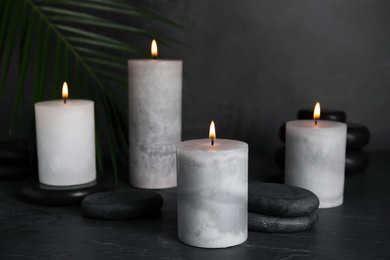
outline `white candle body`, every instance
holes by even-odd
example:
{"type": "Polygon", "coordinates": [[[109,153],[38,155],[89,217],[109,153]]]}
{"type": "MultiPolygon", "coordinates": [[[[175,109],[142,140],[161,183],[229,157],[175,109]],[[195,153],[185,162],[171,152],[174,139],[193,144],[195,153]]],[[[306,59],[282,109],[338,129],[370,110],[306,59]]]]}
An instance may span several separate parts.
{"type": "Polygon", "coordinates": [[[36,131],[37,141],[39,176],[39,181],[44,184],[58,186],[78,185],[90,182],[96,179],[95,135],[94,132],[94,102],[87,100],[67,100],[66,104],[61,100],[39,102],[35,104],[36,131]]]}
{"type": "Polygon", "coordinates": [[[181,115],[182,93],[182,61],[174,60],[128,60],[129,90],[129,156],[130,172],[129,181],[131,185],[139,188],[156,189],[174,187],[177,185],[176,174],[176,163],[175,144],[181,141],[181,115]]]}
{"type": "Polygon", "coordinates": [[[178,212],[178,235],[180,240],[185,243],[194,246],[206,248],[223,248],[243,243],[247,238],[247,214],[248,180],[248,145],[244,142],[220,139],[216,139],[215,146],[211,146],[210,139],[201,139],[181,142],[177,146],[178,174],[177,200],[178,212]]]}
{"type": "Polygon", "coordinates": [[[285,171],[285,183],[288,184],[308,189],[317,195],[320,201],[320,208],[327,208],[339,206],[343,203],[344,182],[345,174],[346,136],[346,124],[332,121],[319,120],[317,125],[314,124],[314,120],[299,120],[286,122],[286,148],[285,171]]]}

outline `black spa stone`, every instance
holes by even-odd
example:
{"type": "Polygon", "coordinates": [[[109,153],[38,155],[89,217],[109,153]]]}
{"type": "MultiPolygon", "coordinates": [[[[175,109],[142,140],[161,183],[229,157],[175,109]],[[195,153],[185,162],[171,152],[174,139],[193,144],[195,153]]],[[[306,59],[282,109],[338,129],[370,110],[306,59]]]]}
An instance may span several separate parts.
{"type": "Polygon", "coordinates": [[[355,123],[347,123],[347,150],[355,150],[360,149],[364,147],[369,143],[371,135],[369,129],[363,125],[355,123]]]}
{"type": "MultiPolygon", "coordinates": [[[[325,120],[337,121],[341,122],[345,122],[347,118],[347,116],[345,112],[339,110],[329,109],[321,109],[320,119],[325,120]]],[[[313,119],[313,112],[314,108],[310,108],[306,109],[302,109],[298,111],[297,116],[298,119],[313,119]]]]}
{"type": "Polygon", "coordinates": [[[356,174],[364,171],[369,165],[369,155],[363,150],[348,150],[346,151],[345,170],[345,174],[356,174]]]}
{"type": "Polygon", "coordinates": [[[21,165],[4,165],[0,164],[0,179],[6,180],[15,179],[23,179],[27,177],[34,176],[38,175],[38,170],[37,165],[19,164],[21,165]]]}
{"type": "Polygon", "coordinates": [[[286,123],[282,125],[279,130],[279,137],[282,142],[285,143],[286,137],[286,123]]]}
{"type": "Polygon", "coordinates": [[[284,217],[293,217],[306,216],[316,211],[319,205],[319,199],[314,193],[308,190],[298,187],[283,184],[273,183],[251,183],[248,188],[249,193],[248,196],[248,210],[259,213],[264,215],[284,217]]]}
{"type": "Polygon", "coordinates": [[[93,194],[84,198],[81,204],[82,212],[88,217],[96,219],[109,220],[128,219],[147,215],[156,214],[163,206],[163,197],[156,192],[143,190],[127,189],[125,190],[119,190],[104,192],[93,194]]]}
{"type": "Polygon", "coordinates": [[[30,154],[27,150],[13,149],[8,149],[0,148],[0,163],[4,165],[5,164],[11,165],[23,162],[28,162],[30,155],[30,154]]]}
{"type": "Polygon", "coordinates": [[[37,177],[31,177],[25,180],[22,185],[20,192],[23,198],[29,202],[36,204],[48,206],[67,206],[80,205],[80,204],[84,197],[94,193],[105,191],[113,189],[113,181],[107,175],[100,174],[97,180],[89,183],[79,185],[65,186],[53,186],[42,184],[39,181],[37,177]]]}
{"type": "Polygon", "coordinates": [[[0,142],[0,164],[3,165],[36,165],[37,163],[37,159],[36,152],[32,152],[28,149],[25,147],[21,147],[18,140],[9,140],[11,141],[0,142]]]}
{"type": "Polygon", "coordinates": [[[284,170],[285,166],[285,146],[281,146],[283,147],[278,148],[276,152],[275,153],[275,162],[280,169],[284,170]]]}
{"type": "Polygon", "coordinates": [[[304,231],[310,229],[315,225],[318,220],[318,216],[316,212],[314,212],[307,216],[299,217],[293,217],[289,218],[269,216],[256,213],[252,212],[248,212],[248,230],[251,231],[261,232],[278,233],[287,233],[304,231]]]}

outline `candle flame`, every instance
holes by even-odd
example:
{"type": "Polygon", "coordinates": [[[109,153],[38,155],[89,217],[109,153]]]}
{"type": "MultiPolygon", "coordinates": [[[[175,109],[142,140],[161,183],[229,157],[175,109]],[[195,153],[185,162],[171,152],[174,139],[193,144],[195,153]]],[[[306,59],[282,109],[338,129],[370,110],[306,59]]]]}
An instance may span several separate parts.
{"type": "Polygon", "coordinates": [[[214,143],[214,139],[216,139],[216,134],[214,121],[211,121],[210,127],[209,130],[209,138],[210,138],[212,142],[212,146],[214,143]]]}
{"type": "Polygon", "coordinates": [[[158,52],[157,43],[155,39],[153,39],[151,45],[151,54],[153,58],[153,59],[157,59],[158,52]]]}
{"type": "Polygon", "coordinates": [[[313,118],[315,120],[315,124],[317,124],[317,120],[320,119],[320,112],[321,114],[320,104],[321,103],[317,102],[314,109],[313,118]]]}
{"type": "Polygon", "coordinates": [[[67,82],[65,82],[63,83],[62,92],[62,97],[65,101],[68,97],[68,87],[67,82]]]}

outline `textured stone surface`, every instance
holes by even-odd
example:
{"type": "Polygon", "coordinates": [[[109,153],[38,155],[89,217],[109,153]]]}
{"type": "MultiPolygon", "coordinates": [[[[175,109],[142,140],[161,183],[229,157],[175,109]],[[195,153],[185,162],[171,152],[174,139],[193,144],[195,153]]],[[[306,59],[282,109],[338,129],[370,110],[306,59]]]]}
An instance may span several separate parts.
{"type": "Polygon", "coordinates": [[[145,215],[155,214],[163,207],[163,200],[162,196],[155,192],[142,190],[131,190],[119,190],[96,193],[88,196],[84,198],[81,204],[81,207],[85,215],[91,218],[99,219],[112,220],[133,218],[145,215]]]}
{"type": "Polygon", "coordinates": [[[319,201],[316,195],[311,191],[301,188],[284,184],[272,183],[250,183],[248,189],[248,210],[266,215],[285,217],[290,217],[305,216],[315,211],[319,205],[319,201]]]}
{"type": "Polygon", "coordinates": [[[111,179],[107,176],[99,176],[98,179],[90,183],[80,185],[66,186],[52,186],[41,184],[36,177],[26,179],[23,183],[20,191],[23,198],[32,203],[37,204],[49,206],[62,206],[79,205],[84,197],[93,193],[95,193],[109,190],[113,188],[113,184],[111,179]]]}
{"type": "Polygon", "coordinates": [[[278,233],[287,233],[303,231],[307,230],[313,227],[316,223],[318,219],[317,213],[315,212],[307,216],[287,218],[270,216],[260,214],[251,212],[248,212],[248,227],[249,231],[265,232],[278,233]]]}

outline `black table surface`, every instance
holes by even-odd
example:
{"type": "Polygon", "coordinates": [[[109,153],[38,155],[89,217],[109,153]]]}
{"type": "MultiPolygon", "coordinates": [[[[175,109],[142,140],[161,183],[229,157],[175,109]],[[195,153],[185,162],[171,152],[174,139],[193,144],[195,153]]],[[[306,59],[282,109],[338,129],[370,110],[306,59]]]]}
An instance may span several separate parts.
{"type": "MultiPolygon", "coordinates": [[[[20,181],[0,180],[0,259],[26,258],[75,259],[105,259],[116,258],[139,259],[289,259],[390,259],[390,152],[370,153],[371,161],[370,167],[364,172],[346,177],[344,204],[335,208],[318,210],[319,221],[313,229],[305,232],[282,234],[249,232],[247,241],[240,245],[225,249],[204,249],[192,247],[181,243],[177,237],[176,196],[176,189],[170,189],[157,191],[164,197],[165,203],[160,213],[156,216],[136,219],[116,221],[106,221],[89,219],[83,216],[80,207],[51,207],[28,204],[19,195],[20,181]]],[[[256,178],[268,169],[272,163],[268,165],[258,165],[256,173],[251,172],[251,178],[256,178]]],[[[120,188],[128,188],[127,184],[121,183],[120,188]]]]}

